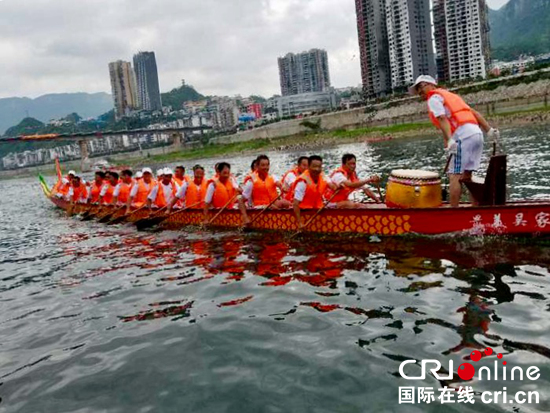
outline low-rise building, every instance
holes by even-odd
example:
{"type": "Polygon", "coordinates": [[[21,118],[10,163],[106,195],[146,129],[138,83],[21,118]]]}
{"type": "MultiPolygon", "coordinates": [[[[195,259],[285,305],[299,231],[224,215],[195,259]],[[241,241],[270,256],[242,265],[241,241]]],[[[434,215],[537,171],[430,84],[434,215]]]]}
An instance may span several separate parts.
{"type": "Polygon", "coordinates": [[[337,95],[333,90],[325,92],[319,92],[300,94],[296,95],[284,96],[277,98],[277,106],[279,118],[293,117],[299,115],[308,115],[321,112],[333,110],[338,107],[338,100],[337,95]]]}

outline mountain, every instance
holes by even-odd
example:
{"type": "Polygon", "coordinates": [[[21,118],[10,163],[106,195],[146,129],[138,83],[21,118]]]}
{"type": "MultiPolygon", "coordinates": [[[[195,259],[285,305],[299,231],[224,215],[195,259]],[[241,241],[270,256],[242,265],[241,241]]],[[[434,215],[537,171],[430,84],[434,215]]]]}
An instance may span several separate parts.
{"type": "Polygon", "coordinates": [[[6,130],[5,136],[15,137],[21,135],[32,135],[38,133],[44,128],[45,124],[36,119],[28,117],[24,119],[17,125],[10,128],[6,130]]]}
{"type": "Polygon", "coordinates": [[[490,10],[489,15],[491,30],[490,34],[491,38],[492,58],[500,60],[511,60],[516,59],[522,54],[538,54],[550,52],[550,0],[511,0],[498,11],[490,10]]]}
{"type": "Polygon", "coordinates": [[[191,86],[186,85],[182,85],[181,87],[172,89],[171,91],[166,93],[162,93],[161,96],[163,106],[171,106],[174,110],[178,110],[182,109],[184,103],[191,101],[200,101],[205,97],[199,93],[191,86]]]}
{"type": "Polygon", "coordinates": [[[57,119],[71,113],[75,112],[85,118],[96,117],[112,109],[113,105],[113,101],[111,95],[104,93],[86,94],[88,93],[72,93],[68,94],[49,94],[41,96],[35,99],[14,97],[15,98],[4,98],[0,99],[0,135],[4,133],[7,128],[17,124],[23,119],[27,117],[31,117],[43,122],[47,122],[51,119],[57,119]]]}

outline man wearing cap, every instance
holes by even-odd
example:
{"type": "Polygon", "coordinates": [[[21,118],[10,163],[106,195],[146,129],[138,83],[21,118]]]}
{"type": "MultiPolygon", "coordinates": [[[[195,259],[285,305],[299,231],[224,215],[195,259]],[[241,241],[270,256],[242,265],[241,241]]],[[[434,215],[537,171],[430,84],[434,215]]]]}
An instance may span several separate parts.
{"type": "Polygon", "coordinates": [[[132,206],[138,208],[140,208],[145,205],[148,196],[156,183],[153,179],[153,174],[151,168],[143,168],[142,173],[142,179],[137,180],[135,186],[134,184],[131,190],[127,205],[127,213],[129,213],[132,206]]]}
{"type": "Polygon", "coordinates": [[[57,197],[60,198],[66,198],[71,187],[73,178],[76,176],[76,171],[72,170],[68,172],[67,176],[62,178],[60,182],[58,182],[54,188],[54,193],[55,191],[57,197]]]}
{"type": "Polygon", "coordinates": [[[161,178],[158,183],[158,184],[154,186],[147,198],[147,205],[150,210],[154,206],[158,208],[162,208],[166,207],[171,204],[176,195],[178,189],[178,185],[172,180],[173,172],[170,168],[166,168],[161,171],[161,178]]]}
{"type": "Polygon", "coordinates": [[[431,76],[423,75],[418,77],[413,86],[409,89],[409,93],[419,95],[423,100],[427,101],[430,118],[435,127],[442,131],[446,152],[452,157],[449,170],[450,188],[450,203],[452,207],[459,207],[462,188],[461,182],[471,180],[473,171],[479,169],[483,150],[483,130],[491,140],[496,141],[499,137],[499,131],[491,127],[484,117],[465,103],[461,97],[447,90],[438,87],[435,79],[431,76]]]}

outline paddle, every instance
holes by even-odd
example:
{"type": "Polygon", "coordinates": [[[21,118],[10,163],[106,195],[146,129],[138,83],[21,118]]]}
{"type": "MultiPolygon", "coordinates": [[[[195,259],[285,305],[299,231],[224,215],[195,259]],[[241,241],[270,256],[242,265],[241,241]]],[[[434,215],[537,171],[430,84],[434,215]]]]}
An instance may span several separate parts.
{"type": "Polygon", "coordinates": [[[202,223],[200,227],[202,229],[207,225],[211,225],[227,208],[233,201],[237,198],[238,194],[235,194],[223,207],[208,223],[202,223]]]}
{"type": "Polygon", "coordinates": [[[127,206],[124,205],[120,207],[115,209],[116,210],[105,215],[101,218],[99,220],[100,223],[105,223],[109,222],[112,218],[112,217],[127,206]]]}
{"type": "Polygon", "coordinates": [[[91,211],[96,208],[95,207],[91,208],[88,212],[89,213],[85,214],[87,213],[83,214],[81,221],[87,221],[91,220],[96,217],[102,212],[103,208],[103,206],[99,206],[99,209],[94,213],[91,211]]]}
{"type": "MultiPolygon", "coordinates": [[[[450,154],[447,161],[442,175],[445,176],[447,174],[453,154],[450,154]]],[[[445,201],[448,199],[448,192],[447,187],[444,187],[442,190],[442,200],[445,201]]]]}
{"type": "Polygon", "coordinates": [[[290,237],[290,240],[298,235],[312,223],[315,219],[332,201],[342,188],[338,188],[331,197],[328,201],[326,201],[324,205],[316,212],[312,218],[307,221],[305,225],[290,237]]]}
{"type": "Polygon", "coordinates": [[[136,210],[116,218],[112,219],[108,222],[108,225],[121,223],[131,216],[139,211],[140,211],[147,207],[147,205],[144,205],[136,210]]]}
{"type": "Polygon", "coordinates": [[[379,198],[381,202],[384,202],[383,196],[382,195],[380,185],[378,181],[377,183],[376,181],[375,186],[377,189],[377,193],[378,191],[379,198]]]}
{"type": "MultiPolygon", "coordinates": [[[[282,192],[277,198],[273,200],[270,204],[263,209],[250,221],[246,227],[250,228],[255,221],[265,212],[271,208],[283,195],[282,192]]],[[[243,227],[242,226],[240,230],[243,230],[243,232],[245,228],[243,227]]]]}
{"type": "Polygon", "coordinates": [[[143,229],[160,224],[167,219],[173,216],[192,208],[203,203],[200,201],[196,203],[189,206],[170,213],[163,216],[159,216],[145,219],[135,222],[139,230],[143,229]]]}
{"type": "Polygon", "coordinates": [[[150,221],[155,219],[159,214],[168,208],[167,206],[166,206],[152,213],[147,217],[139,220],[135,222],[135,224],[138,230],[141,230],[146,228],[150,226],[149,223],[150,221]]]}

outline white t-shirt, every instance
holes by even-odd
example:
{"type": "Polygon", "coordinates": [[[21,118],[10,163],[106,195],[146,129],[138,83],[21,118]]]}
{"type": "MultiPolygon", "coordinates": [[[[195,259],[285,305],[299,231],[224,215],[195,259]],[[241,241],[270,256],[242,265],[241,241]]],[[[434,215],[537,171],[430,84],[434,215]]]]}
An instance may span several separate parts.
{"type": "Polygon", "coordinates": [[[148,197],[149,200],[154,201],[156,200],[158,194],[159,188],[160,187],[162,187],[163,192],[164,190],[164,195],[166,202],[168,205],[172,202],[173,198],[172,191],[172,185],[170,184],[166,185],[161,182],[153,188],[148,197]]]}
{"type": "Polygon", "coordinates": [[[180,200],[185,198],[187,189],[189,185],[190,184],[186,181],[184,181],[182,185],[179,188],[176,194],[176,198],[180,199],[180,200]]]}
{"type": "Polygon", "coordinates": [[[300,202],[302,202],[305,196],[307,186],[305,182],[301,181],[296,185],[294,193],[294,199],[300,202]]]}
{"type": "Polygon", "coordinates": [[[335,185],[339,185],[344,182],[347,181],[348,181],[348,179],[345,175],[345,174],[341,172],[337,172],[332,176],[331,180],[335,185]]]}
{"type": "Polygon", "coordinates": [[[114,197],[118,197],[120,193],[120,188],[121,190],[122,183],[118,183],[115,188],[113,194],[114,197]]]}
{"type": "Polygon", "coordinates": [[[106,195],[108,189],[110,184],[104,184],[101,189],[100,192],[100,197],[102,197],[106,195]]]}
{"type": "Polygon", "coordinates": [[[298,176],[293,172],[289,172],[286,176],[284,180],[284,184],[290,188],[295,181],[297,180],[298,176]]]}
{"type": "MultiPolygon", "coordinates": [[[[437,118],[441,116],[445,116],[450,119],[451,113],[444,103],[444,98],[440,95],[435,94],[428,101],[428,106],[431,113],[437,118]]],[[[452,137],[456,140],[461,140],[466,139],[474,135],[481,134],[483,133],[481,129],[478,125],[469,123],[459,127],[454,133],[452,137]]]]}
{"type": "MultiPolygon", "coordinates": [[[[213,196],[215,192],[215,184],[216,183],[212,182],[208,185],[205,199],[205,203],[207,204],[211,204],[212,202],[213,196]]],[[[235,179],[231,179],[234,188],[237,189],[238,187],[237,183],[235,179]]]]}

